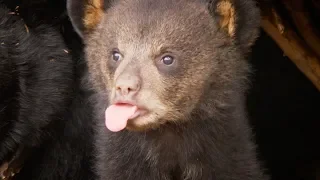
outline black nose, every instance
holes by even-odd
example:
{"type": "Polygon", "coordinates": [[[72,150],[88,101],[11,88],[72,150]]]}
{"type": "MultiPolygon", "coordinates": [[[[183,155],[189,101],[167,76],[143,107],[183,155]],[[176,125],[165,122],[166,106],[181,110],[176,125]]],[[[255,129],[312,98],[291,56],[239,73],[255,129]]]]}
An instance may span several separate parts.
{"type": "Polygon", "coordinates": [[[116,91],[119,95],[126,96],[131,96],[135,94],[139,91],[140,87],[140,78],[136,76],[124,75],[119,77],[116,82],[116,91]]]}

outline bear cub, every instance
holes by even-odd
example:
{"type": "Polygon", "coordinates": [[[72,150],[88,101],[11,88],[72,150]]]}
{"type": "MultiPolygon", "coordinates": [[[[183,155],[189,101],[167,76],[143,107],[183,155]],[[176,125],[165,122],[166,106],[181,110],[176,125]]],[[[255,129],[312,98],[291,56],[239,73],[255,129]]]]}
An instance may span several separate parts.
{"type": "Polygon", "coordinates": [[[264,174],[262,166],[257,159],[251,132],[245,112],[245,97],[250,69],[245,57],[258,35],[259,21],[259,11],[253,0],[112,0],[92,0],[88,1],[68,0],[68,12],[75,29],[84,41],[89,74],[88,82],[96,92],[94,100],[97,124],[95,137],[96,161],[96,172],[100,180],[171,180],[267,180],[268,176],[264,174]]]}

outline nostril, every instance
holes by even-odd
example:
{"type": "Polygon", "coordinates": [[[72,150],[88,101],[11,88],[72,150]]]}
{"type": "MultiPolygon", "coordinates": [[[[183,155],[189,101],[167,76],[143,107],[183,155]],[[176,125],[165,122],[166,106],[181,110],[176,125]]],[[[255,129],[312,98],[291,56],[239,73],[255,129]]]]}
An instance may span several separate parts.
{"type": "Polygon", "coordinates": [[[116,89],[121,95],[129,95],[127,94],[132,93],[136,91],[136,89],[131,87],[125,86],[117,86],[116,89]]]}
{"type": "Polygon", "coordinates": [[[140,89],[140,80],[136,78],[132,77],[128,78],[123,78],[117,79],[115,88],[117,93],[120,95],[133,95],[137,93],[140,89]]]}

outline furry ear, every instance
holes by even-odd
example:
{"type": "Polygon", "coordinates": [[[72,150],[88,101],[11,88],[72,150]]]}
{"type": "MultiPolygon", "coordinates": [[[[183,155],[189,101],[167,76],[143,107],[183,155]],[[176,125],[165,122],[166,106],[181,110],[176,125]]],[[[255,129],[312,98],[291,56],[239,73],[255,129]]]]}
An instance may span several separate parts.
{"type": "Polygon", "coordinates": [[[84,35],[91,32],[99,23],[101,20],[105,9],[108,2],[107,0],[67,0],[67,9],[69,17],[74,28],[77,33],[83,38],[84,35]]]}
{"type": "Polygon", "coordinates": [[[256,4],[255,0],[209,0],[209,10],[216,19],[218,19],[218,24],[230,37],[235,39],[236,41],[245,52],[248,52],[250,48],[257,38],[259,34],[260,20],[261,19],[260,15],[260,11],[256,4]]]}

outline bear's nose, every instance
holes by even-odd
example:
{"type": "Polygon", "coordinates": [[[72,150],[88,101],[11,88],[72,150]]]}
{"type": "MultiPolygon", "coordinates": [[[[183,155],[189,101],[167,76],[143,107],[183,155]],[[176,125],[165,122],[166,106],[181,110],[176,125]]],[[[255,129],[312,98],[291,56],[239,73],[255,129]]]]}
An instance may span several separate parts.
{"type": "Polygon", "coordinates": [[[132,96],[136,94],[139,90],[140,88],[140,84],[141,82],[139,77],[130,75],[126,75],[119,77],[116,82],[116,91],[118,95],[125,96],[132,96]]]}

